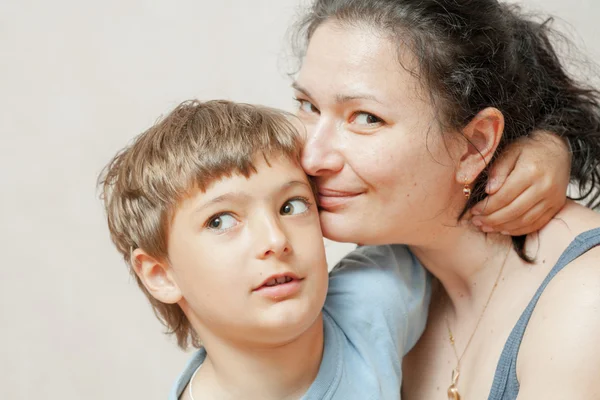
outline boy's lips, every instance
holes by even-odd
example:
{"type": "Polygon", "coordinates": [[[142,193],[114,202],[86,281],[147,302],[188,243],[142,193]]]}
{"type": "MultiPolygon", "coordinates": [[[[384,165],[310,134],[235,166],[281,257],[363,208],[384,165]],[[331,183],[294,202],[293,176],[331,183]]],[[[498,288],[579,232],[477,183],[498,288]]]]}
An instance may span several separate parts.
{"type": "Polygon", "coordinates": [[[299,291],[303,278],[299,278],[295,273],[281,273],[270,276],[262,282],[262,284],[252,290],[252,292],[256,293],[269,298],[277,300],[292,296],[299,291]]]}

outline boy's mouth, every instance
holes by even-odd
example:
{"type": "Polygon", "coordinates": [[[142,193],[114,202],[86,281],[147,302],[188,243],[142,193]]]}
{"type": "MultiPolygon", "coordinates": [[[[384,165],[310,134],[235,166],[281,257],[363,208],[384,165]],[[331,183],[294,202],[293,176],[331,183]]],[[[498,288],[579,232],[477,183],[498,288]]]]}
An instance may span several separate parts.
{"type": "Polygon", "coordinates": [[[280,276],[282,277],[273,278],[266,282],[263,286],[272,287],[270,286],[275,286],[281,284],[287,283],[293,280],[293,278],[289,276],[280,276]]]}
{"type": "Polygon", "coordinates": [[[290,273],[284,273],[282,274],[272,275],[264,281],[252,291],[257,292],[265,296],[276,300],[288,297],[298,292],[300,285],[303,280],[294,274],[290,273]]]}
{"type": "Polygon", "coordinates": [[[288,283],[293,281],[297,281],[302,280],[298,276],[290,272],[275,274],[270,276],[266,279],[258,286],[254,288],[254,291],[258,290],[265,287],[271,287],[280,285],[288,283]]]}

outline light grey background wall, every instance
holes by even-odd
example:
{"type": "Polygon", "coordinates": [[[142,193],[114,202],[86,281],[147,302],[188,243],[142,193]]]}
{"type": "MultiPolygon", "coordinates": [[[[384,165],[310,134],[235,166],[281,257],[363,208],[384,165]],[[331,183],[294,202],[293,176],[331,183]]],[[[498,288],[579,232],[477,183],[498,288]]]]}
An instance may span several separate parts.
{"type": "MultiPolygon", "coordinates": [[[[180,101],[191,97],[226,98],[292,109],[291,93],[281,56],[287,45],[283,36],[297,9],[298,0],[212,1],[108,0],[100,2],[83,2],[72,0],[4,0],[0,5],[0,249],[0,399],[165,399],[169,386],[188,356],[168,340],[109,240],[95,186],[96,175],[115,152],[180,101]]],[[[600,4],[594,0],[567,2],[559,0],[540,0],[527,3],[566,19],[577,32],[576,41],[599,61],[600,45],[594,40],[600,4]]],[[[328,256],[331,264],[345,253],[350,246],[328,243],[328,256]]]]}

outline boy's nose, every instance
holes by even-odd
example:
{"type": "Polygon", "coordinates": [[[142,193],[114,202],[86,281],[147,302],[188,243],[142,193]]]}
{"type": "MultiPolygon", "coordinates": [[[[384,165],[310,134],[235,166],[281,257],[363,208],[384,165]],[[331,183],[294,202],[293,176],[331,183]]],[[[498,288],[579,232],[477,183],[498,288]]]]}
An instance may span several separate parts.
{"type": "Polygon", "coordinates": [[[260,236],[257,241],[258,247],[257,258],[261,259],[265,259],[269,257],[280,257],[283,255],[291,253],[292,249],[287,237],[282,228],[276,220],[270,219],[261,224],[261,229],[255,233],[260,236]]]}

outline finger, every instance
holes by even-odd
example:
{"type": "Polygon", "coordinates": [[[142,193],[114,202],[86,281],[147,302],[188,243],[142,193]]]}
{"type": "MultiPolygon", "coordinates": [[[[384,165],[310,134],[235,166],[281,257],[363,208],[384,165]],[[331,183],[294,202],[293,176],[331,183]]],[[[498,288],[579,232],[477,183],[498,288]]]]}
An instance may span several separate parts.
{"type": "Polygon", "coordinates": [[[493,226],[494,231],[506,234],[511,234],[517,231],[527,231],[527,233],[535,231],[535,227],[533,225],[538,219],[548,211],[548,206],[545,201],[541,201],[520,216],[505,223],[493,226]]]}
{"type": "Polygon", "coordinates": [[[548,224],[553,218],[556,214],[556,209],[549,209],[529,227],[527,228],[516,229],[516,230],[510,232],[510,235],[517,236],[529,234],[538,231],[548,224]]]}
{"type": "Polygon", "coordinates": [[[491,195],[497,192],[503,185],[514,169],[517,162],[521,154],[521,147],[512,146],[505,151],[502,156],[495,161],[490,168],[488,183],[486,186],[486,192],[491,195]]]}
{"type": "Polygon", "coordinates": [[[508,187],[503,188],[500,192],[490,197],[488,203],[485,207],[485,215],[475,215],[472,220],[473,224],[477,226],[485,226],[492,227],[512,221],[524,214],[536,204],[539,200],[539,196],[536,196],[536,192],[535,188],[525,186],[522,191],[515,191],[516,195],[510,194],[510,201],[506,201],[507,197],[504,193],[508,187]],[[495,196],[505,196],[503,201],[492,198],[495,196]]]}
{"type": "Polygon", "coordinates": [[[489,215],[507,206],[523,193],[526,190],[532,186],[531,174],[523,172],[515,172],[505,181],[499,191],[491,195],[473,207],[472,214],[475,215],[489,215]]]}

